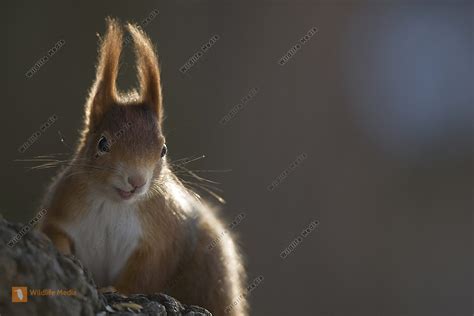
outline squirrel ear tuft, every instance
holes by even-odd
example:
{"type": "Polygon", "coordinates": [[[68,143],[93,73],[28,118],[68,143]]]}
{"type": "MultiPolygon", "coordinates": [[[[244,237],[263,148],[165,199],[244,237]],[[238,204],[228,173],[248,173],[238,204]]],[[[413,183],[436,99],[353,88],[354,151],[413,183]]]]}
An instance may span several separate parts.
{"type": "Polygon", "coordinates": [[[160,75],[159,70],[158,59],[151,41],[147,35],[142,31],[141,27],[128,23],[127,27],[133,39],[137,61],[137,69],[140,86],[140,93],[142,101],[152,107],[153,110],[158,118],[159,122],[161,122],[163,114],[162,103],[162,97],[160,75]]]}
{"type": "Polygon", "coordinates": [[[87,106],[87,113],[88,123],[94,125],[99,124],[103,116],[112,104],[117,101],[117,93],[116,82],[118,74],[120,56],[122,49],[122,42],[123,32],[117,20],[110,18],[106,18],[107,27],[107,31],[103,39],[100,40],[99,57],[96,72],[96,78],[91,90],[87,106]]]}

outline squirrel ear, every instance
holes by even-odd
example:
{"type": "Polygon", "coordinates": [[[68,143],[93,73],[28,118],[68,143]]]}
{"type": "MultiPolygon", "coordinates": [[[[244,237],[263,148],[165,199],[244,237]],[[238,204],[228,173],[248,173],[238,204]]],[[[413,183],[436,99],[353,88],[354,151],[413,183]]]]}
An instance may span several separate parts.
{"type": "Polygon", "coordinates": [[[158,118],[160,123],[163,115],[161,85],[158,61],[152,42],[139,26],[128,23],[127,27],[133,39],[137,61],[137,69],[140,86],[140,94],[143,102],[152,107],[158,118]]]}
{"type": "Polygon", "coordinates": [[[96,72],[96,78],[90,93],[87,105],[87,114],[88,124],[97,125],[110,106],[117,101],[117,95],[116,80],[118,75],[119,61],[122,48],[122,38],[123,36],[121,28],[118,22],[111,18],[106,18],[107,27],[107,31],[104,37],[101,41],[99,51],[99,57],[96,72]]]}

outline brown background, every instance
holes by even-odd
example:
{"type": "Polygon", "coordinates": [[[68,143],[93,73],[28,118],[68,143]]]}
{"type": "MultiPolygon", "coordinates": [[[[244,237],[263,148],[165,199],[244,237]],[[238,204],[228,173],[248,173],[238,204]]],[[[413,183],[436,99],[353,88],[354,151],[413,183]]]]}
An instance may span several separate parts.
{"type": "MultiPolygon", "coordinates": [[[[157,45],[161,59],[169,153],[172,159],[205,154],[206,158],[187,166],[193,169],[233,170],[204,174],[219,183],[227,202],[223,212],[229,222],[242,211],[247,217],[235,228],[246,256],[250,281],[262,274],[264,281],[251,293],[252,315],[329,315],[457,316],[473,314],[472,202],[473,35],[473,3],[469,1],[286,1],[225,2],[177,1],[173,6],[160,2],[90,1],[2,2],[4,38],[4,96],[1,113],[2,177],[0,211],[9,220],[27,221],[33,217],[46,184],[55,171],[26,171],[25,165],[12,160],[68,151],[57,136],[60,130],[71,147],[76,141],[81,122],[84,101],[94,75],[98,32],[103,33],[106,15],[139,22],[156,8],[160,13],[145,29],[157,45]],[[320,222],[318,229],[309,234],[284,261],[278,255],[313,219],[320,222]],[[186,75],[178,69],[216,33],[220,38],[186,75]],[[24,74],[61,38],[66,43],[30,80],[24,74]],[[59,119],[22,155],[17,150],[54,113],[59,119]],[[283,67],[276,62],[314,26],[319,30],[283,67]],[[252,88],[258,88],[258,94],[226,125],[218,123],[252,88]],[[303,152],[308,156],[273,192],[266,188],[303,152]]],[[[126,52],[119,83],[124,89],[136,83],[130,51],[126,52]]]]}

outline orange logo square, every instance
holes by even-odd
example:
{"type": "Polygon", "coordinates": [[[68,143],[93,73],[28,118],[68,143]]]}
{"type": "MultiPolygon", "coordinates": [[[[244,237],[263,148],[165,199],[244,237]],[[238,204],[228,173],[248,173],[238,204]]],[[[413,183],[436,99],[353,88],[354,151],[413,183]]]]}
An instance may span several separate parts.
{"type": "Polygon", "coordinates": [[[28,287],[12,287],[12,302],[15,303],[24,303],[28,301],[27,288],[28,287]]]}

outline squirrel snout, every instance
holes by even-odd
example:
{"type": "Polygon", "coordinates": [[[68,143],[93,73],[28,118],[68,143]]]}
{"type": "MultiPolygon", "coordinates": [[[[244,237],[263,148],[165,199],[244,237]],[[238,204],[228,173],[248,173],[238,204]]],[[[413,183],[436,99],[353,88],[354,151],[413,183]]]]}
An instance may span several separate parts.
{"type": "Polygon", "coordinates": [[[128,183],[133,186],[134,189],[140,188],[146,184],[146,179],[142,176],[129,176],[128,179],[128,183]]]}

